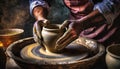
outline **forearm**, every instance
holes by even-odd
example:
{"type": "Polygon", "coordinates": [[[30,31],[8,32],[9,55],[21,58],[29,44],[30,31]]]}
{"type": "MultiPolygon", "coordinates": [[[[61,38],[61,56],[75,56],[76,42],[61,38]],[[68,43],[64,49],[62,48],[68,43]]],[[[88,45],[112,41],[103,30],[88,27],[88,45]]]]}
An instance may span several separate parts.
{"type": "Polygon", "coordinates": [[[96,3],[94,9],[98,9],[100,13],[102,13],[106,20],[108,24],[109,24],[113,23],[115,19],[120,13],[120,0],[103,0],[102,2],[96,3]]]}
{"type": "Polygon", "coordinates": [[[93,11],[88,15],[84,17],[77,21],[81,21],[78,23],[81,23],[82,21],[84,29],[86,29],[94,26],[98,26],[103,24],[103,21],[105,21],[105,19],[101,13],[97,10],[97,9],[93,11]]]}

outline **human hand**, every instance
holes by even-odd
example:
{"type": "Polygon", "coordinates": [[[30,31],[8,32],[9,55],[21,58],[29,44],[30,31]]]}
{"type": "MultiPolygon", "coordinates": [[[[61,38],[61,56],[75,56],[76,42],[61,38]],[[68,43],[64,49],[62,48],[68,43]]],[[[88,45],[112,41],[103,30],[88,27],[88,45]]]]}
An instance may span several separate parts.
{"type": "Polygon", "coordinates": [[[42,39],[41,34],[42,28],[43,26],[47,26],[50,22],[46,19],[44,20],[40,20],[35,22],[33,28],[33,35],[35,42],[39,43],[42,47],[43,46],[42,43],[42,39]]]}
{"type": "MultiPolygon", "coordinates": [[[[104,16],[103,18],[102,14],[99,14],[101,13],[97,10],[94,11],[88,15],[81,18],[82,19],[75,20],[71,20],[65,21],[66,26],[69,26],[67,31],[65,32],[63,36],[58,39],[56,43],[57,44],[57,48],[60,49],[62,49],[70,43],[79,37],[79,34],[84,30],[93,26],[100,26],[104,24],[103,21],[105,21],[104,16]]],[[[99,32],[102,30],[104,29],[100,29],[99,32]]]]}
{"type": "MultiPolygon", "coordinates": [[[[56,42],[56,48],[57,50],[61,50],[67,46],[67,45],[73,41],[78,38],[78,34],[77,36],[76,33],[72,27],[68,27],[67,31],[63,34],[64,35],[60,37],[56,42]]],[[[75,23],[68,20],[65,20],[61,26],[60,29],[63,28],[67,27],[68,26],[73,23],[75,23]]]]}

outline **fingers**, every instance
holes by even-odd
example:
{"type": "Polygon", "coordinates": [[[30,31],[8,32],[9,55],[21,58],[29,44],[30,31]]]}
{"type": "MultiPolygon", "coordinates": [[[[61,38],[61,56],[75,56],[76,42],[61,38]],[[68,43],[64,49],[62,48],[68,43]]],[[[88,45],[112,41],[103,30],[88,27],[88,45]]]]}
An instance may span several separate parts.
{"type": "Polygon", "coordinates": [[[49,23],[49,21],[47,20],[39,20],[41,21],[36,21],[34,25],[34,30],[33,31],[34,35],[38,36],[41,40],[41,34],[42,28],[43,26],[47,26],[49,23]]]}
{"type": "Polygon", "coordinates": [[[46,18],[43,22],[43,23],[48,24],[50,23],[50,20],[49,22],[46,18]]]}
{"type": "Polygon", "coordinates": [[[72,30],[74,29],[69,28],[71,29],[67,29],[69,30],[61,37],[57,40],[56,45],[56,49],[60,50],[67,46],[69,44],[73,41],[78,38],[78,37],[74,31],[72,30]]]}
{"type": "Polygon", "coordinates": [[[61,50],[67,46],[69,45],[67,44],[69,44],[75,40],[76,39],[78,38],[76,37],[69,37],[67,40],[57,46],[56,47],[57,50],[61,50]]]}
{"type": "Polygon", "coordinates": [[[57,43],[58,45],[64,42],[64,40],[65,40],[71,36],[70,31],[71,33],[71,29],[67,29],[69,30],[65,32],[63,36],[60,37],[57,41],[57,43]]]}
{"type": "Polygon", "coordinates": [[[40,22],[38,22],[35,24],[36,32],[37,35],[40,39],[41,37],[42,25],[41,26],[42,22],[38,21],[40,22]]]}
{"type": "Polygon", "coordinates": [[[46,19],[45,20],[41,20],[39,21],[42,27],[43,25],[44,27],[50,24],[50,21],[46,19]]]}
{"type": "Polygon", "coordinates": [[[70,22],[67,20],[65,20],[60,27],[60,29],[62,29],[69,25],[70,22]]]}
{"type": "Polygon", "coordinates": [[[34,25],[33,27],[33,36],[35,41],[37,42],[36,30],[34,25]]]}
{"type": "Polygon", "coordinates": [[[38,23],[39,22],[35,22],[34,26],[33,27],[33,34],[34,40],[40,44],[41,46],[41,28],[38,23]]]}

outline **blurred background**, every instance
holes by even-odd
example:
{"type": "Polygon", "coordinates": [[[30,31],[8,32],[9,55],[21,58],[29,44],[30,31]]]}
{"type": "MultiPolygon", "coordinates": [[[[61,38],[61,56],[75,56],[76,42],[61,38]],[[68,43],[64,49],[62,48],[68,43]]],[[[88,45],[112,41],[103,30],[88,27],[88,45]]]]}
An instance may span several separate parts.
{"type": "MultiPolygon", "coordinates": [[[[0,29],[13,28],[19,28],[24,29],[25,33],[24,31],[24,37],[28,37],[32,36],[32,28],[35,21],[34,17],[31,16],[29,12],[29,0],[0,0],[0,29]]],[[[64,5],[62,1],[63,0],[51,0],[51,7],[49,12],[48,19],[53,23],[61,23],[70,16],[67,15],[69,15],[69,11],[64,5]]]]}

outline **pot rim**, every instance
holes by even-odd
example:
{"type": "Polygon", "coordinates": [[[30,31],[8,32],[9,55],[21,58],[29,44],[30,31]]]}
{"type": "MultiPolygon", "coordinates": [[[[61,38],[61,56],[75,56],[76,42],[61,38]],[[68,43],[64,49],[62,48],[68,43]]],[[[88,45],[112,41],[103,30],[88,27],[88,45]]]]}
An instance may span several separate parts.
{"type": "MultiPolygon", "coordinates": [[[[16,56],[11,52],[12,48],[14,45],[14,44],[18,43],[18,41],[21,42],[23,42],[23,40],[21,39],[17,41],[13,43],[9,46],[8,47],[6,51],[7,55],[11,58],[12,58],[16,61],[23,62],[24,63],[31,64],[36,65],[34,64],[41,65],[55,65],[59,64],[60,65],[69,64],[73,64],[85,62],[89,62],[89,60],[92,60],[93,62],[93,58],[96,62],[96,58],[97,59],[104,54],[105,50],[105,47],[103,45],[99,44],[98,45],[99,52],[93,56],[88,58],[83,59],[79,61],[63,62],[59,63],[53,63],[49,64],[45,63],[47,64],[43,64],[36,62],[37,63],[29,61],[28,61],[16,56]]],[[[33,39],[33,37],[28,37],[30,38],[23,38],[26,40],[33,39]]]]}
{"type": "Polygon", "coordinates": [[[17,31],[17,33],[9,35],[0,34],[0,37],[9,36],[13,36],[23,33],[25,31],[23,29],[15,28],[10,28],[6,29],[0,30],[0,32],[9,31],[17,31]]]}
{"type": "Polygon", "coordinates": [[[54,29],[55,28],[49,28],[43,27],[44,30],[51,31],[63,31],[64,29],[68,29],[66,28],[60,29],[61,24],[51,24],[48,26],[54,26],[59,27],[54,29]]]}
{"type": "Polygon", "coordinates": [[[107,54],[113,57],[118,58],[120,59],[120,56],[114,54],[109,51],[109,48],[113,47],[120,46],[120,44],[115,44],[108,46],[106,49],[107,54]]]}

